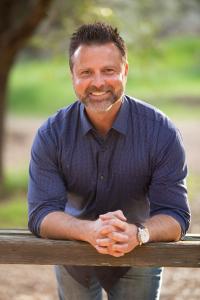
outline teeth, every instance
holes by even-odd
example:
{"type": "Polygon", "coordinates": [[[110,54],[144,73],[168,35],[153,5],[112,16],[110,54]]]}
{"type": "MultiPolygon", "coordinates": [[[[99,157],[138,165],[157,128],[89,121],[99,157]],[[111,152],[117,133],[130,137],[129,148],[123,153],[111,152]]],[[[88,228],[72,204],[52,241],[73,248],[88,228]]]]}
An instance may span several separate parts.
{"type": "Polygon", "coordinates": [[[106,93],[104,92],[93,92],[92,94],[96,96],[102,95],[106,93]]]}

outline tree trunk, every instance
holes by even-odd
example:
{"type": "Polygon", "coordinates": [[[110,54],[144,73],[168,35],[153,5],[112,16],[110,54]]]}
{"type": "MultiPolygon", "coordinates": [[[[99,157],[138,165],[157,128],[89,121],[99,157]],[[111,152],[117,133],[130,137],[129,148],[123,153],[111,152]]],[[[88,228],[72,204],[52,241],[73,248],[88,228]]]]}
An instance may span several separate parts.
{"type": "Polygon", "coordinates": [[[3,163],[4,165],[3,157],[4,135],[4,129],[6,106],[6,99],[8,80],[10,71],[14,61],[18,53],[24,45],[28,38],[31,36],[38,25],[46,16],[47,9],[50,4],[51,0],[22,0],[18,1],[6,0],[1,0],[0,3],[0,191],[3,183],[3,163]]]}
{"type": "MultiPolygon", "coordinates": [[[[4,119],[5,105],[5,101],[6,83],[7,79],[1,77],[0,75],[0,158],[4,157],[3,156],[3,152],[4,134],[3,136],[4,128],[4,119]]],[[[1,187],[3,179],[3,159],[0,159],[0,187],[1,187]]]]}
{"type": "Polygon", "coordinates": [[[3,178],[4,162],[3,158],[4,140],[4,132],[6,109],[6,101],[7,97],[6,97],[8,81],[9,73],[15,56],[11,57],[10,57],[5,60],[0,50],[0,191],[2,186],[3,178]]]}
{"type": "Polygon", "coordinates": [[[5,63],[2,69],[2,62],[0,62],[0,190],[2,185],[3,179],[3,175],[4,165],[3,158],[4,138],[4,133],[6,106],[6,96],[7,88],[8,78],[12,63],[9,64],[11,65],[5,65],[5,63]]]}

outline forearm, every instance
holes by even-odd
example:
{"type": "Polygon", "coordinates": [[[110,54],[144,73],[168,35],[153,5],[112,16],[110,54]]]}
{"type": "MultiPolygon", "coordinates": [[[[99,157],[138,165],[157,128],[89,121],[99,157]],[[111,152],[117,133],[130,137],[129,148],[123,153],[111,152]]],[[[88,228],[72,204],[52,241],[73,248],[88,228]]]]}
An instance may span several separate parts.
{"type": "Polygon", "coordinates": [[[177,241],[180,239],[181,235],[181,227],[179,223],[173,217],[166,215],[159,214],[152,217],[146,221],[144,225],[148,228],[150,235],[150,241],[154,242],[165,241],[177,241]]]}
{"type": "MultiPolygon", "coordinates": [[[[89,243],[100,253],[109,254],[118,257],[124,255],[124,253],[113,250],[112,249],[108,250],[105,244],[104,251],[106,247],[106,252],[100,251],[98,247],[98,240],[107,238],[107,232],[112,232],[119,231],[114,226],[110,225],[107,220],[102,220],[99,217],[96,221],[82,220],[78,219],[70,215],[63,212],[51,212],[43,219],[40,228],[40,233],[41,237],[45,238],[60,239],[69,239],[80,240],[85,241],[89,243]]],[[[122,217],[119,211],[117,211],[110,214],[116,217],[119,215],[120,219],[122,217]]],[[[111,244],[116,242],[114,239],[111,244]]],[[[126,218],[123,216],[124,220],[126,218]]]]}
{"type": "Polygon", "coordinates": [[[88,241],[87,236],[88,238],[88,230],[90,226],[91,228],[91,222],[93,221],[81,220],[76,218],[70,215],[63,212],[52,212],[47,215],[42,221],[41,225],[40,226],[40,233],[41,237],[45,238],[60,239],[73,239],[77,240],[88,241]]]}

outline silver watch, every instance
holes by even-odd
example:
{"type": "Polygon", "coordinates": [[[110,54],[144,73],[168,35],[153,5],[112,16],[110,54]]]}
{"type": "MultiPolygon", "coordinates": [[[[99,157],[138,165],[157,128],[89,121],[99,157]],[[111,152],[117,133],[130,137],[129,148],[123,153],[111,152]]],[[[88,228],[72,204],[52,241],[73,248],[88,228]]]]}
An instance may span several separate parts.
{"type": "Polygon", "coordinates": [[[147,243],[149,241],[150,235],[149,237],[149,232],[148,228],[144,226],[141,224],[136,224],[137,228],[138,228],[137,235],[137,236],[139,243],[140,247],[143,244],[147,243]]]}

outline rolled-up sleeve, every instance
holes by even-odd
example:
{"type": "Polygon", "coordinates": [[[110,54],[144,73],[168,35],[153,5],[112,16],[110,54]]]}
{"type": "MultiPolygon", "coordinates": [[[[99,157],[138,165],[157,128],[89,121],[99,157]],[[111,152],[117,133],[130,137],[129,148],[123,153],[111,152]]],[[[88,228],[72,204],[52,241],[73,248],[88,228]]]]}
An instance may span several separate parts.
{"type": "Polygon", "coordinates": [[[171,130],[170,134],[160,130],[159,140],[161,141],[158,145],[155,155],[155,163],[154,170],[150,186],[149,192],[150,206],[150,210],[151,216],[158,214],[166,214],[171,216],[176,219],[179,223],[182,229],[182,234],[184,235],[188,229],[190,222],[190,211],[188,203],[186,184],[185,180],[187,173],[187,168],[186,164],[184,148],[182,143],[182,139],[179,132],[176,130],[171,130]],[[168,136],[166,140],[166,135],[168,136]]]}
{"type": "Polygon", "coordinates": [[[51,212],[58,211],[64,211],[65,206],[67,201],[67,194],[66,185],[62,177],[58,164],[58,159],[57,155],[58,151],[56,143],[53,137],[50,129],[39,129],[37,134],[34,140],[31,153],[31,159],[29,169],[28,201],[28,226],[31,232],[40,237],[40,225],[44,217],[51,212]]]}

